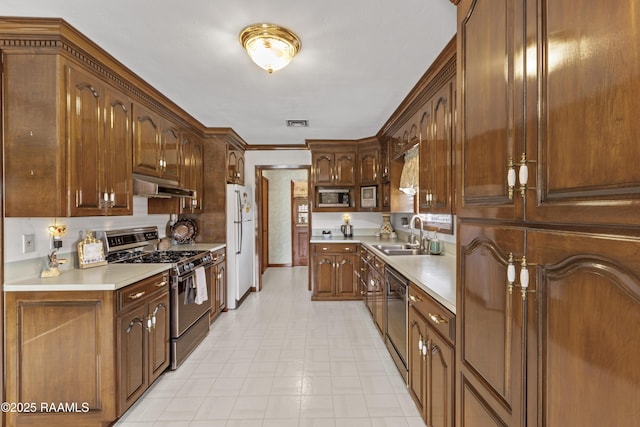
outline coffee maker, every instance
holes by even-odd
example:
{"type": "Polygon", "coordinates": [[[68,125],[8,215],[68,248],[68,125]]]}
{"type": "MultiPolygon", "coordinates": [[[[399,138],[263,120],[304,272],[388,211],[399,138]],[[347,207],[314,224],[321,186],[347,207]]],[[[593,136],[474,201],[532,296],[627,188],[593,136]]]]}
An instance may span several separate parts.
{"type": "Polygon", "coordinates": [[[350,224],[349,223],[341,225],[341,231],[343,234],[345,238],[349,238],[353,237],[353,226],[350,224]]]}
{"type": "Polygon", "coordinates": [[[343,234],[345,238],[349,238],[353,237],[353,227],[350,223],[350,216],[346,213],[343,218],[344,218],[345,224],[341,225],[341,231],[343,234]]]}

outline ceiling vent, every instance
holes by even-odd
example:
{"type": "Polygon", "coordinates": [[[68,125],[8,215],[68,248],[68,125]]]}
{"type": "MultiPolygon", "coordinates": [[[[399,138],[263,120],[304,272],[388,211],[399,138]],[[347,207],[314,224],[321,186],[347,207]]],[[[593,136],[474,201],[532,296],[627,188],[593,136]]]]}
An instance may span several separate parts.
{"type": "Polygon", "coordinates": [[[290,120],[286,120],[286,123],[287,127],[309,127],[309,121],[305,119],[299,120],[294,120],[288,119],[290,120]]]}

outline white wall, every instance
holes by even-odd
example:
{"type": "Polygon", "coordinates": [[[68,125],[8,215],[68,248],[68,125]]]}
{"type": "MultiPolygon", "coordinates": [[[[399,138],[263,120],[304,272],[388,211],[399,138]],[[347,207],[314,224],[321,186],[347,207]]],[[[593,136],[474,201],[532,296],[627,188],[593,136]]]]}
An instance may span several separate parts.
{"type": "Polygon", "coordinates": [[[147,215],[147,199],[142,197],[133,197],[133,216],[114,216],[59,218],[4,218],[4,263],[39,258],[44,258],[52,251],[50,235],[47,228],[55,222],[67,225],[67,234],[62,238],[63,246],[58,252],[64,254],[76,251],[76,245],[84,236],[85,230],[106,230],[121,229],[140,226],[157,226],[161,237],[166,237],[166,226],[169,220],[169,215],[147,215]],[[22,247],[22,234],[35,234],[35,252],[23,254],[22,247]]]}

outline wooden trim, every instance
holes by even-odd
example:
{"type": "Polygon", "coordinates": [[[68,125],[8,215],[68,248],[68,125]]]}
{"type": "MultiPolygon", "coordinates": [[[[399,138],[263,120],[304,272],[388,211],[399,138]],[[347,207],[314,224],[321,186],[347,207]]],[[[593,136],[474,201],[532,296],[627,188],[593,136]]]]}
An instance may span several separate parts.
{"type": "Polygon", "coordinates": [[[292,263],[273,264],[270,263],[269,262],[268,267],[292,267],[292,263]]]}
{"type": "Polygon", "coordinates": [[[414,114],[415,114],[422,104],[429,98],[447,81],[456,73],[456,47],[457,38],[455,34],[442,51],[393,113],[378,132],[376,136],[381,140],[389,136],[401,126],[414,114]]]}
{"type": "Polygon", "coordinates": [[[285,145],[277,145],[273,144],[271,145],[247,145],[245,150],[249,151],[256,150],[256,151],[261,150],[267,151],[270,150],[308,150],[307,144],[285,145]]]}

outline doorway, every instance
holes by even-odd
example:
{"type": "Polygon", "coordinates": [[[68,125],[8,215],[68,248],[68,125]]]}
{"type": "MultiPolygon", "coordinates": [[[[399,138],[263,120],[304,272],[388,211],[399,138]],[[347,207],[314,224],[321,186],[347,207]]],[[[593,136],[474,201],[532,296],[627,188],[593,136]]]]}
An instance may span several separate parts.
{"type": "MultiPolygon", "coordinates": [[[[293,210],[294,197],[292,191],[292,181],[302,182],[306,183],[307,193],[310,174],[310,165],[269,165],[267,166],[256,166],[256,198],[258,206],[258,263],[261,273],[268,267],[286,267],[294,265],[293,236],[294,219],[293,210]]],[[[310,230],[309,217],[307,217],[307,230],[310,230]]],[[[261,291],[262,282],[260,277],[258,286],[261,291]]]]}

